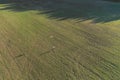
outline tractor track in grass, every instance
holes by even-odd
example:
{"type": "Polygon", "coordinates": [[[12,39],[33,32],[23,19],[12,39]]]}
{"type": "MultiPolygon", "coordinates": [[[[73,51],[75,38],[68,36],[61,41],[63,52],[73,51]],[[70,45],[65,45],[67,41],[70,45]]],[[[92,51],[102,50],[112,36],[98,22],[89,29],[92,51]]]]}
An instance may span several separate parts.
{"type": "MultiPolygon", "coordinates": [[[[12,53],[9,49],[9,47],[11,46],[7,45],[7,41],[4,40],[6,40],[10,41],[7,39],[8,37],[6,33],[8,32],[4,29],[3,28],[0,32],[0,35],[2,35],[1,38],[2,40],[1,41],[3,45],[2,51],[4,52],[0,55],[4,55],[3,58],[7,58],[6,57],[5,55],[7,51],[8,54],[6,55],[10,55],[8,57],[12,59],[13,62],[14,60],[15,65],[20,69],[17,71],[21,71],[20,67],[14,59],[12,55],[10,54],[12,53]],[[1,31],[2,31],[2,32],[1,33],[1,31]]],[[[11,77],[13,77],[13,76],[12,73],[11,75],[12,71],[9,71],[11,77]]],[[[8,60],[6,64],[9,63],[8,60]]],[[[13,80],[14,80],[14,78],[10,78],[13,80]]],[[[8,70],[10,69],[9,67],[8,70]]]]}
{"type": "MultiPolygon", "coordinates": [[[[12,46],[11,42],[12,41],[8,39],[10,39],[9,35],[11,34],[9,31],[9,29],[4,28],[0,30],[0,35],[2,40],[1,41],[3,45],[4,46],[1,45],[4,53],[4,49],[6,53],[7,52],[9,56],[7,57],[10,57],[15,64],[16,68],[17,66],[19,70],[17,70],[21,72],[20,73],[21,75],[25,75],[23,74],[24,72],[24,68],[21,66],[25,66],[26,68],[26,64],[34,65],[32,64],[35,62],[32,63],[30,58],[26,57],[26,55],[22,56],[26,59],[27,59],[27,62],[26,63],[22,65],[22,64],[18,62],[16,57],[15,54],[12,53],[18,53],[18,52],[21,53],[25,53],[18,50],[20,49],[17,49],[17,45],[16,47],[14,46],[12,46]],[[13,47],[15,48],[12,48],[13,47]]],[[[12,73],[13,72],[9,70],[11,69],[6,66],[6,68],[8,71],[10,75],[12,80],[14,80],[12,73]]],[[[36,70],[36,69],[35,67],[33,71],[37,74],[36,75],[40,73],[36,70]]],[[[15,34],[13,30],[12,33],[13,34],[15,34]]],[[[27,75],[31,76],[33,75],[29,74],[27,75]]],[[[8,60],[6,64],[9,63],[8,60]]],[[[4,55],[3,58],[6,58],[4,55]]],[[[16,54],[18,55],[20,54],[16,54]]],[[[35,77],[34,78],[35,80],[35,77]]]]}
{"type": "MultiPolygon", "coordinates": [[[[119,51],[120,39],[119,35],[120,29],[112,24],[112,22],[108,23],[111,25],[105,24],[100,24],[90,23],[86,21],[81,22],[77,22],[77,20],[72,19],[60,20],[48,18],[48,15],[40,14],[38,15],[36,11],[15,12],[13,11],[1,11],[0,14],[0,69],[0,75],[1,73],[0,79],[5,80],[119,80],[120,78],[119,76],[120,72],[120,56],[119,51]],[[1,72],[4,71],[3,73],[1,72]]],[[[74,2],[73,4],[69,3],[70,5],[74,5],[74,2]]]]}

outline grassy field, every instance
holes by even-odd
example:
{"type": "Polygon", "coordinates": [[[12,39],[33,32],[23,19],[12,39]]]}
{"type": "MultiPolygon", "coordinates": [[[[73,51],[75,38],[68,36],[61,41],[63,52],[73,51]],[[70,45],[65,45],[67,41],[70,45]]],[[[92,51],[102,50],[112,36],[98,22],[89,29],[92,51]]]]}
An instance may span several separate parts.
{"type": "MultiPolygon", "coordinates": [[[[9,1],[5,0],[0,0],[0,80],[120,80],[120,19],[120,4],[116,3],[98,0],[93,0],[94,2],[90,2],[91,0],[84,0],[84,2],[81,0],[61,0],[61,2],[58,0],[50,0],[46,3],[39,6],[38,4],[32,2],[32,4],[28,1],[24,1],[23,3],[19,3],[14,0],[9,1]]],[[[47,1],[49,0],[44,0],[47,1]]]]}

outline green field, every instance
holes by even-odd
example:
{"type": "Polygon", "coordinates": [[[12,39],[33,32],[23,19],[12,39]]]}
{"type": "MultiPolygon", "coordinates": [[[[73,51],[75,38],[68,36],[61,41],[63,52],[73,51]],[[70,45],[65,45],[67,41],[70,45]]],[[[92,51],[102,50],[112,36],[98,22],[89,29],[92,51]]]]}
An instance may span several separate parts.
{"type": "Polygon", "coordinates": [[[0,80],[120,80],[120,3],[110,2],[105,1],[101,0],[40,0],[11,0],[0,0],[0,80]]]}

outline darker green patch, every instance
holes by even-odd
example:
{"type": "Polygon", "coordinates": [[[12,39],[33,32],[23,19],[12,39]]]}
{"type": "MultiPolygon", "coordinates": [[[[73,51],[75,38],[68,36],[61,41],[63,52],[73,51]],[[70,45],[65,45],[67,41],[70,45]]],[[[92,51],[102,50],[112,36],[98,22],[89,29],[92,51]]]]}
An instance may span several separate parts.
{"type": "MultiPolygon", "coordinates": [[[[0,4],[9,4],[6,7],[1,9],[1,10],[5,10],[20,11],[25,11],[34,10],[41,11],[43,12],[39,14],[47,14],[50,18],[59,19],[57,20],[73,19],[84,20],[82,21],[86,20],[90,20],[92,19],[94,23],[103,22],[108,22],[118,20],[120,19],[120,3],[116,4],[114,2],[110,3],[106,3],[105,1],[101,0],[92,0],[94,1],[84,0],[85,1],[81,0],[24,0],[26,1],[22,0],[0,0],[0,4]]],[[[112,0],[117,2],[119,1],[117,0],[112,0]]]]}

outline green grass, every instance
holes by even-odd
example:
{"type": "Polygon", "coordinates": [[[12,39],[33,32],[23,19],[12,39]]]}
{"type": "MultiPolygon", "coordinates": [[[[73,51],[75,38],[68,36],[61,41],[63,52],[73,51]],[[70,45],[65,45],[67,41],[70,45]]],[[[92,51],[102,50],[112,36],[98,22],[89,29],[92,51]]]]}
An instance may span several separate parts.
{"type": "MultiPolygon", "coordinates": [[[[9,10],[1,10],[0,13],[0,80],[120,80],[120,27],[119,29],[120,21],[118,21],[120,20],[103,23],[91,23],[92,19],[80,22],[79,20],[75,19],[69,19],[63,20],[51,19],[48,14],[36,14],[43,11],[35,11],[33,10],[21,12],[17,12],[9,10]]],[[[7,7],[4,5],[0,4],[1,7],[7,7]]]]}

